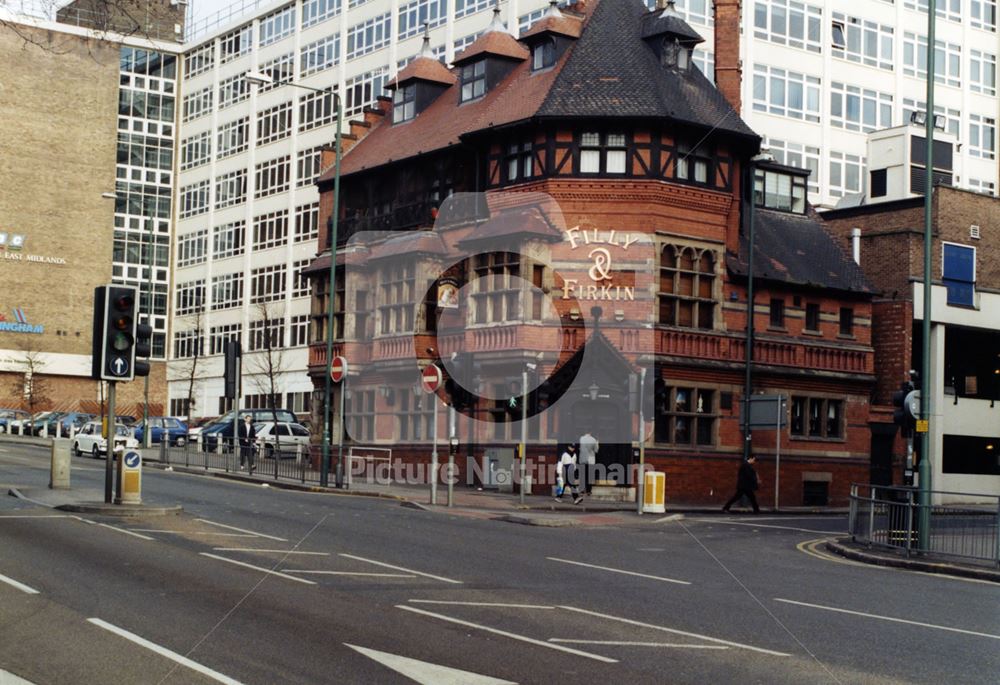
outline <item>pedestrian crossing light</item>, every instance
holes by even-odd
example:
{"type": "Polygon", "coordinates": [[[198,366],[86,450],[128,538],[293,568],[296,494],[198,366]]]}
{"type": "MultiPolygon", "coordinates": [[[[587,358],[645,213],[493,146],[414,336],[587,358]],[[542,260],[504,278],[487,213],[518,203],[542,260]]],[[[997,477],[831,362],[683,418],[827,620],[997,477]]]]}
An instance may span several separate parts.
{"type": "MultiPolygon", "coordinates": [[[[95,299],[92,353],[92,376],[95,380],[118,381],[131,381],[138,373],[135,360],[138,344],[138,335],[146,331],[139,331],[137,323],[137,289],[133,286],[106,285],[95,288],[95,299]]],[[[147,355],[149,347],[147,342],[144,347],[147,355]]],[[[147,374],[148,364],[143,363],[147,374]]]]}

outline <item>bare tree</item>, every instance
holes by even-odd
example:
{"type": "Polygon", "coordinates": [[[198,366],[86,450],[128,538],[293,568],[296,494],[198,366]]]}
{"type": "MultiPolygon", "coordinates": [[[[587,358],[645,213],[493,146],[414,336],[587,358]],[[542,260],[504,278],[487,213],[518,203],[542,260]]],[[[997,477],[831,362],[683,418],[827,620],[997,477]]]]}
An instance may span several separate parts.
{"type": "Polygon", "coordinates": [[[280,440],[278,429],[277,405],[280,401],[280,376],[287,370],[284,355],[284,315],[269,303],[261,302],[256,305],[258,327],[251,326],[249,343],[252,354],[247,359],[247,365],[252,383],[266,399],[267,409],[271,410],[274,425],[275,453],[280,455],[280,440]]]}
{"type": "Polygon", "coordinates": [[[20,343],[21,357],[17,362],[20,368],[14,377],[11,394],[19,399],[21,407],[26,408],[30,415],[30,432],[34,434],[34,415],[42,407],[49,405],[49,382],[42,372],[47,363],[43,354],[35,345],[34,340],[29,339],[20,343]]]}
{"type": "Polygon", "coordinates": [[[191,354],[171,365],[171,381],[183,381],[186,385],[186,416],[188,423],[192,420],[196,406],[195,390],[200,382],[199,369],[199,364],[205,353],[205,305],[200,300],[196,305],[187,330],[195,333],[195,338],[190,348],[191,354]]]}

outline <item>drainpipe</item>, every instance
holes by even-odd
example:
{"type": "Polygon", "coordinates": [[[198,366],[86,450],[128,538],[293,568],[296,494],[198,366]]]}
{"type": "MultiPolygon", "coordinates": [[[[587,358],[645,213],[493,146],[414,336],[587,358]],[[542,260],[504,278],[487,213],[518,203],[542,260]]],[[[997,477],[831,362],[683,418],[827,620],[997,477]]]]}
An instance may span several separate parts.
{"type": "Polygon", "coordinates": [[[852,228],[851,235],[852,255],[854,262],[858,265],[860,265],[860,253],[861,243],[860,245],[861,232],[861,228],[852,228]]]}

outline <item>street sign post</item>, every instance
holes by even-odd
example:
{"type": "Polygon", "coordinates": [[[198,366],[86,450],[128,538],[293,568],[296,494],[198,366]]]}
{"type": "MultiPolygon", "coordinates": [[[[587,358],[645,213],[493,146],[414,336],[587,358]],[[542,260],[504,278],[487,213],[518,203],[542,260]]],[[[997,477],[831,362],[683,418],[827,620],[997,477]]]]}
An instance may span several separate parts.
{"type": "Polygon", "coordinates": [[[436,364],[430,364],[421,371],[421,386],[424,392],[434,396],[429,399],[433,402],[433,443],[431,459],[431,472],[429,477],[430,485],[430,505],[437,505],[438,467],[439,463],[438,448],[438,399],[435,394],[442,382],[442,371],[436,364]]]}
{"type": "Polygon", "coordinates": [[[346,383],[343,382],[348,374],[348,360],[344,357],[339,355],[332,358],[330,370],[330,377],[333,382],[340,384],[339,416],[338,449],[338,458],[336,476],[336,482],[339,488],[344,486],[343,455],[344,420],[345,411],[344,404],[346,383]]]}
{"type": "MultiPolygon", "coordinates": [[[[781,431],[787,424],[787,398],[779,393],[778,395],[752,395],[749,399],[749,424],[752,429],[774,429],[776,433],[776,451],[774,505],[776,511],[779,507],[780,465],[781,431]]],[[[743,405],[741,405],[740,425],[747,423],[744,413],[743,405]]]]}
{"type": "Polygon", "coordinates": [[[348,365],[346,358],[342,356],[337,356],[333,358],[331,365],[331,372],[330,372],[332,381],[338,383],[347,375],[348,365]]]}

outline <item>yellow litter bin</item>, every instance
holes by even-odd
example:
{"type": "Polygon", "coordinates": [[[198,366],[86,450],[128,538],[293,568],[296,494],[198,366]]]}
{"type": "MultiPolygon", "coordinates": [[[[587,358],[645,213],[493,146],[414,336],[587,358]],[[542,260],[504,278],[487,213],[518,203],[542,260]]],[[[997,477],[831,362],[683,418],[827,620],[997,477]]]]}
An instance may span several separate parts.
{"type": "Polygon", "coordinates": [[[665,472],[646,471],[644,475],[644,490],[643,511],[649,513],[665,513],[665,472]]]}

